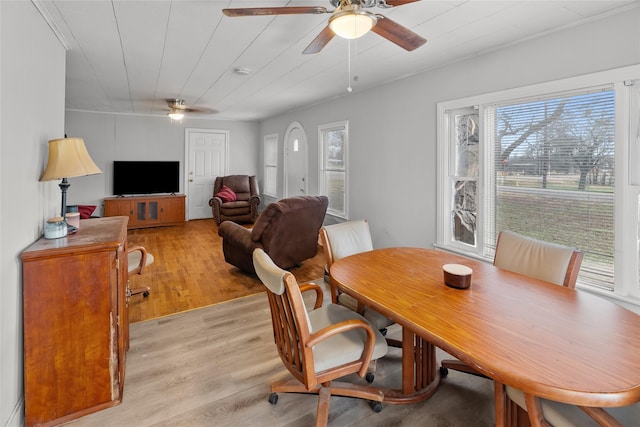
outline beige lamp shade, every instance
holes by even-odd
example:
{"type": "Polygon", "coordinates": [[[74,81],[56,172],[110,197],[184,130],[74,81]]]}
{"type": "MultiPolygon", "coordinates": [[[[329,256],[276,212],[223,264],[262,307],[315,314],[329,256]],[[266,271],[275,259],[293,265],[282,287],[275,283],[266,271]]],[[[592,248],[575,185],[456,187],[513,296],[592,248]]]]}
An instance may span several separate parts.
{"type": "Polygon", "coordinates": [[[102,172],[96,165],[91,158],[86,148],[82,138],[64,138],[49,141],[49,152],[47,166],[39,181],[46,181],[79,176],[98,174],[102,172]]]}

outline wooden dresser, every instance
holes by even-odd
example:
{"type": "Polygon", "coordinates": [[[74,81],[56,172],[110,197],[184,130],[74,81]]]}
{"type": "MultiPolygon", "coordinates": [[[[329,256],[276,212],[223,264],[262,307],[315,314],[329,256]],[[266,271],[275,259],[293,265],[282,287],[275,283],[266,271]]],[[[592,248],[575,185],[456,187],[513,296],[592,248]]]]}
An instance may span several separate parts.
{"type": "Polygon", "coordinates": [[[49,240],[41,238],[22,253],[23,272],[24,342],[24,374],[26,426],[55,425],[121,403],[123,391],[126,351],[128,347],[127,270],[127,217],[110,217],[81,220],[79,232],[62,238],[49,240]]]}

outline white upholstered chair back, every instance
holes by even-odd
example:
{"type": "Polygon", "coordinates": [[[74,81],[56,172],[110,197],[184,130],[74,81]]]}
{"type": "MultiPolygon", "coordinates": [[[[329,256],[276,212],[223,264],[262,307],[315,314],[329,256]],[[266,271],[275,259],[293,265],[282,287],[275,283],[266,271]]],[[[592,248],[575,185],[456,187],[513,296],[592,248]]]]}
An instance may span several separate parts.
{"type": "MultiPolygon", "coordinates": [[[[327,267],[327,271],[330,271],[331,265],[335,262],[348,256],[373,250],[372,239],[368,222],[363,219],[361,220],[354,220],[337,224],[322,227],[320,231],[322,241],[324,246],[324,250],[327,267]]],[[[332,302],[345,306],[363,315],[373,326],[379,330],[383,330],[393,323],[392,320],[369,308],[365,307],[349,295],[339,292],[336,286],[330,282],[330,286],[332,302]]]]}
{"type": "Polygon", "coordinates": [[[508,231],[500,231],[498,238],[494,260],[494,265],[500,268],[556,284],[574,288],[582,258],[582,253],[574,248],[568,247],[531,238],[508,231]]]}
{"type": "Polygon", "coordinates": [[[372,240],[368,223],[366,220],[356,220],[332,225],[324,226],[322,231],[327,234],[324,240],[324,244],[328,246],[328,252],[324,251],[328,256],[327,262],[329,269],[332,263],[347,256],[359,253],[373,250],[372,240]]]}
{"type": "MultiPolygon", "coordinates": [[[[286,275],[291,273],[278,267],[268,255],[262,249],[258,248],[253,251],[253,261],[257,276],[268,289],[271,292],[279,296],[283,295],[286,289],[284,281],[286,275]]],[[[311,323],[307,312],[303,310],[306,319],[307,333],[309,333],[311,329],[311,323]]],[[[297,294],[289,297],[302,300],[301,292],[298,290],[297,294]]]]}

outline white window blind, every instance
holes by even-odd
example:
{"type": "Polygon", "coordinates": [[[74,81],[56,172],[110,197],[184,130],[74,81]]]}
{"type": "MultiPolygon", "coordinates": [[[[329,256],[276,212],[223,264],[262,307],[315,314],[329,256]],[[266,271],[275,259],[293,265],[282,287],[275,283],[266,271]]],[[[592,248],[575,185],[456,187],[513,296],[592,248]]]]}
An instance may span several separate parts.
{"type": "Polygon", "coordinates": [[[579,248],[584,254],[579,280],[581,283],[613,290],[614,265],[615,113],[615,98],[613,90],[602,90],[597,92],[519,102],[487,107],[487,126],[493,127],[493,132],[487,135],[487,148],[492,147],[489,157],[487,180],[490,185],[484,195],[485,218],[492,218],[494,223],[488,223],[485,229],[483,252],[485,256],[493,256],[497,231],[510,230],[539,239],[579,248]]]}

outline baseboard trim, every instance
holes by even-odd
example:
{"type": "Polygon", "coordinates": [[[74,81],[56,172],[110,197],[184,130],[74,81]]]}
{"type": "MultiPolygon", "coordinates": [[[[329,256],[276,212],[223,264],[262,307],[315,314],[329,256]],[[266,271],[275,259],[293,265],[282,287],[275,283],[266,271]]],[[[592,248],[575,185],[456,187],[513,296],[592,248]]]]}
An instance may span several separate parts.
{"type": "Polygon", "coordinates": [[[21,397],[16,403],[9,417],[5,422],[4,427],[22,427],[25,425],[24,414],[24,397],[21,397]]]}

